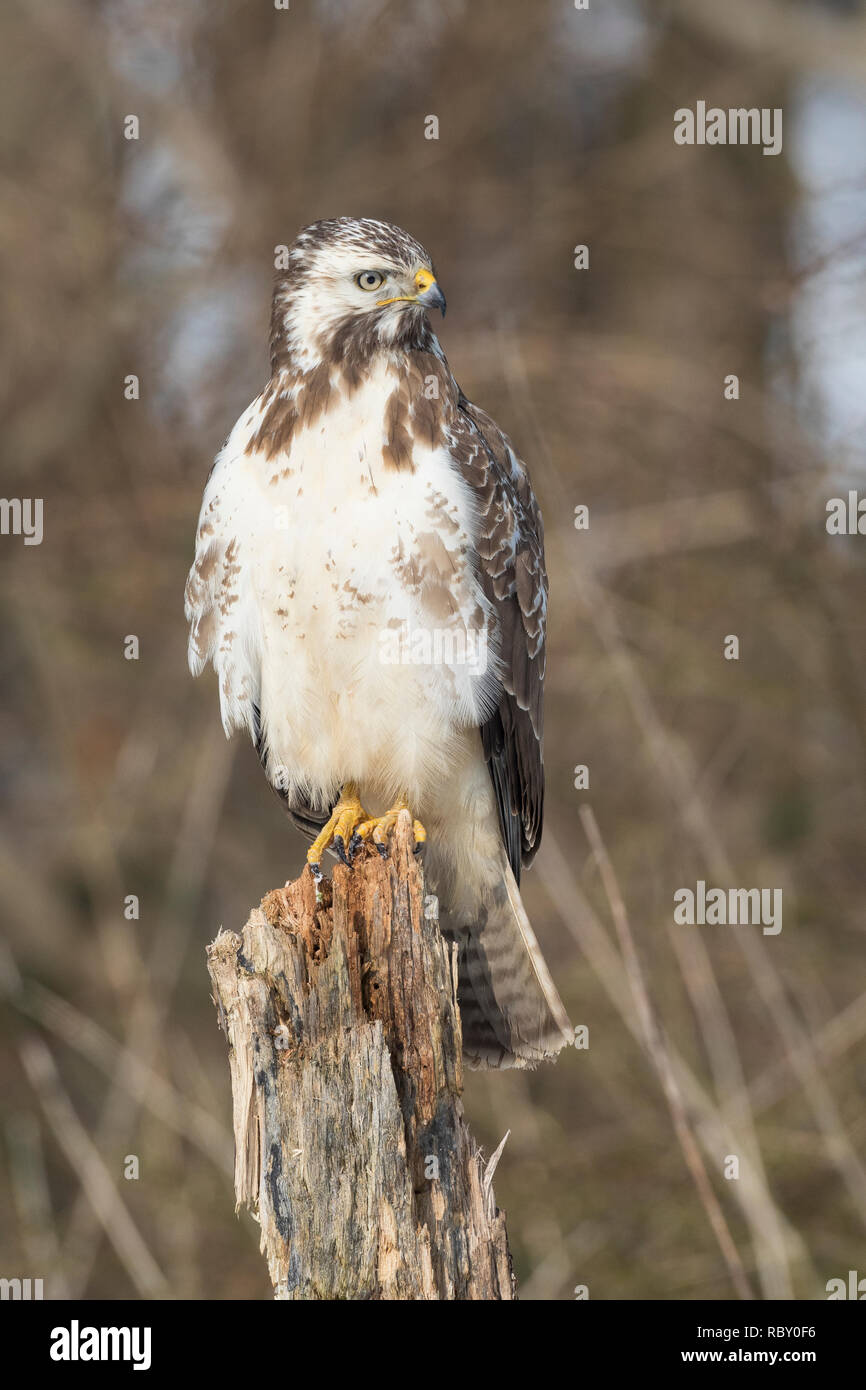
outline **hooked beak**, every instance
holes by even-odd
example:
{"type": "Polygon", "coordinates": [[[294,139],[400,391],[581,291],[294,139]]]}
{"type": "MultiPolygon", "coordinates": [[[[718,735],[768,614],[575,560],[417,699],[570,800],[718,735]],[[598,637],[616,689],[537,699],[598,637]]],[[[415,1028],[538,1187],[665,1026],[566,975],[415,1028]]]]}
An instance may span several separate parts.
{"type": "Polygon", "coordinates": [[[379,307],[398,302],[406,302],[414,304],[419,304],[426,309],[439,308],[444,318],[446,310],[446,301],[445,297],[432,273],[425,268],[420,268],[414,276],[414,282],[417,293],[413,295],[401,295],[376,301],[379,307]]]}
{"type": "Polygon", "coordinates": [[[418,291],[416,301],[427,309],[440,309],[444,318],[446,310],[446,299],[433,274],[425,269],[419,269],[415,276],[415,284],[418,291]]]}

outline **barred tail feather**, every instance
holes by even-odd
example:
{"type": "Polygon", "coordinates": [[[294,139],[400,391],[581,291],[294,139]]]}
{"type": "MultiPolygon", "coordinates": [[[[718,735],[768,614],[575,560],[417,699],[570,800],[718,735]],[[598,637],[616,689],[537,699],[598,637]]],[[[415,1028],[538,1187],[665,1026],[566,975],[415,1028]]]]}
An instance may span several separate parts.
{"type": "Polygon", "coordinates": [[[531,1068],[555,1055],[574,1038],[571,1026],[528,919],[510,866],[503,850],[500,876],[485,896],[472,923],[453,921],[445,904],[441,909],[442,935],[458,944],[458,996],[462,1023],[464,1060],[472,1068],[531,1068]]]}

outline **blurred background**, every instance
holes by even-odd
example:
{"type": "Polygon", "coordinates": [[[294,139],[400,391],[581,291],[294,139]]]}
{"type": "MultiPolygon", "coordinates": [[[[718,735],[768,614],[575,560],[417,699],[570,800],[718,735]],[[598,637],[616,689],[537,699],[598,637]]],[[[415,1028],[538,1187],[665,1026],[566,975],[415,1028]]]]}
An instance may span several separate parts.
{"type": "Polygon", "coordinates": [[[466,1111],[487,1154],[511,1131],[496,1177],[523,1299],[657,1299],[824,1298],[827,1279],[866,1272],[866,922],[864,908],[866,538],[827,535],[826,502],[866,483],[866,7],[857,0],[595,0],[582,12],[569,0],[293,0],[286,11],[259,0],[16,0],[2,7],[2,150],[4,495],[45,499],[43,544],[2,536],[2,848],[0,852],[0,1276],[44,1278],[45,1297],[269,1298],[254,1222],[234,1213],[229,1072],[205,966],[205,944],[300,869],[303,854],[245,741],[224,741],[212,673],[191,681],[181,599],[202,489],[214,452],[265,380],[273,251],[314,218],[348,214],[396,221],[430,248],[450,304],[441,342],[464,392],[494,415],[528,461],[546,521],[552,599],[546,735],[547,813],[542,852],[525,881],[526,904],[574,1023],[588,1027],[590,1045],[533,1074],[470,1075],[466,1111]],[[784,109],[783,150],[675,145],[673,112],[697,103],[784,109]],[[702,878],[711,886],[783,888],[784,928],[673,926],[673,894],[702,878]],[[739,661],[723,657],[727,635],[739,636],[739,661]],[[575,246],[589,247],[589,269],[574,269],[575,246]],[[589,507],[589,529],[574,529],[576,506],[589,507]]]}

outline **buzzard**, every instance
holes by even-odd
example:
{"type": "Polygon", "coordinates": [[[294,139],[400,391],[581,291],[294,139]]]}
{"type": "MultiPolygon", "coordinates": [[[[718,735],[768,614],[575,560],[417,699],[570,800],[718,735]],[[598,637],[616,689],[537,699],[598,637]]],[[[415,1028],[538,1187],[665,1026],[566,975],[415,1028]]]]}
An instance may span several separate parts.
{"type": "Polygon", "coordinates": [[[291,819],[312,841],[306,860],[318,879],[326,849],[349,864],[366,842],[383,854],[400,809],[411,810],[418,847],[426,842],[426,882],[439,899],[442,934],[458,945],[460,1002],[465,1060],[477,1067],[530,1067],[571,1041],[570,1025],[524,910],[518,885],[540,842],[543,800],[542,717],[547,591],[541,515],[524,465],[494,420],[462,395],[426,315],[447,305],[427,251],[401,228],[376,220],[344,217],[316,222],[300,232],[275,283],[270,336],[271,378],[262,393],[241,416],[217,457],[206,485],[186,593],[190,667],[197,676],[209,660],[217,671],[223,727],[247,729],[291,819]]]}

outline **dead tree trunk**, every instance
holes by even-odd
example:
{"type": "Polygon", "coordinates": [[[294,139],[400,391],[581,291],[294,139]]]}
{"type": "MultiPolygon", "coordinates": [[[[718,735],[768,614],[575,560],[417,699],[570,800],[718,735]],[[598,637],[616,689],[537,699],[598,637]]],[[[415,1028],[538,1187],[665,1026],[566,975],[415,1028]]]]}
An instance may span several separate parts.
{"type": "Polygon", "coordinates": [[[277,1299],[513,1299],[515,1295],[504,1217],[496,1208],[491,1182],[496,1154],[486,1170],[463,1119],[460,1023],[456,999],[456,962],[439,934],[436,898],[425,898],[422,868],[412,852],[411,821],[404,812],[395,830],[388,860],[368,851],[351,870],[337,864],[331,885],[323,881],[320,902],[308,871],[254,908],[241,934],[222,931],[207,951],[221,1025],[229,1039],[236,1155],[235,1182],[237,1205],[247,1204],[261,1223],[261,1243],[277,1299]]]}

